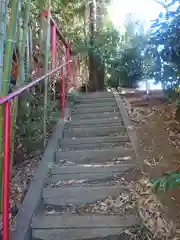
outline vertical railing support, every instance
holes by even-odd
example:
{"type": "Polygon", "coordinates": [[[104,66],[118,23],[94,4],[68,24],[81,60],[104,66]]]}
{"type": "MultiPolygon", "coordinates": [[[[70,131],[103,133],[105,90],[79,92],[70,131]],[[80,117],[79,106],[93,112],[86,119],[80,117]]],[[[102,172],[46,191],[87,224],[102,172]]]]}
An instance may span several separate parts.
{"type": "Polygon", "coordinates": [[[64,77],[64,70],[65,69],[61,68],[61,95],[62,109],[62,117],[64,120],[64,114],[65,110],[64,112],[65,106],[65,92],[64,77]]]}
{"type": "Polygon", "coordinates": [[[9,240],[9,207],[10,187],[10,128],[11,124],[10,115],[10,111],[11,105],[10,101],[9,101],[4,104],[4,153],[3,172],[3,214],[2,218],[3,232],[3,240],[9,240]]]}

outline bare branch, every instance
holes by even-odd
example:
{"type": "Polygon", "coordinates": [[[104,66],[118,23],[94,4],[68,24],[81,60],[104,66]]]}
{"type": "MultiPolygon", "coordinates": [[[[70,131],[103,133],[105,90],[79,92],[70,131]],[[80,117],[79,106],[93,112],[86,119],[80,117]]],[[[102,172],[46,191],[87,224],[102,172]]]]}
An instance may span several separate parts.
{"type": "Polygon", "coordinates": [[[159,4],[164,8],[167,10],[168,10],[168,9],[164,1],[158,0],[154,0],[155,2],[159,4]]]}

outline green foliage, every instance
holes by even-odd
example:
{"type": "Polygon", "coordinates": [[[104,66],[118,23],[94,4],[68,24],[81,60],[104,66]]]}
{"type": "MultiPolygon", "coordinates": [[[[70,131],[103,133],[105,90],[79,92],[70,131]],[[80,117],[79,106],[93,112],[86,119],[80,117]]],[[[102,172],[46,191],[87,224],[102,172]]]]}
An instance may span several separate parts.
{"type": "Polygon", "coordinates": [[[167,173],[161,178],[154,180],[152,180],[153,188],[155,192],[162,190],[166,191],[165,192],[172,189],[176,188],[180,186],[180,172],[170,172],[172,173],[167,173]]]}
{"type": "Polygon", "coordinates": [[[142,41],[140,33],[137,35],[133,28],[137,28],[139,32],[143,25],[134,19],[126,19],[126,25],[127,29],[126,34],[120,34],[117,30],[113,28],[111,21],[108,19],[106,10],[109,1],[97,1],[98,13],[96,23],[97,27],[93,41],[94,41],[93,46],[89,42],[89,36],[90,34],[88,24],[90,21],[89,17],[86,13],[87,9],[87,4],[83,1],[75,0],[73,1],[61,1],[60,8],[57,7],[56,1],[52,3],[53,5],[53,16],[60,22],[62,27],[62,22],[67,23],[63,25],[67,27],[63,29],[64,34],[71,40],[73,51],[75,53],[80,53],[87,56],[90,51],[93,52],[96,61],[100,61],[99,68],[103,68],[105,65],[105,80],[107,85],[115,87],[120,85],[125,86],[132,87],[132,86],[136,87],[142,76],[140,49],[139,46],[142,46],[142,41]],[[60,14],[57,14],[58,10],[60,14]]]}
{"type": "MultiPolygon", "coordinates": [[[[22,143],[22,147],[26,149],[27,153],[28,152],[32,150],[31,147],[33,141],[34,145],[35,146],[43,142],[44,132],[44,96],[43,92],[39,92],[38,87],[36,87],[36,89],[32,91],[23,94],[20,98],[18,110],[18,116],[17,121],[15,125],[16,131],[16,141],[19,140],[17,141],[22,143]]],[[[47,104],[47,111],[46,126],[49,131],[49,127],[56,123],[58,121],[60,114],[59,110],[56,109],[55,103],[53,97],[53,93],[49,87],[48,93],[49,99],[49,100],[47,104]]]]}
{"type": "Polygon", "coordinates": [[[119,60],[117,59],[116,61],[112,61],[111,65],[113,72],[114,73],[110,76],[113,82],[115,78],[116,80],[116,84],[117,82],[118,86],[127,87],[137,87],[138,83],[141,79],[142,75],[141,57],[138,52],[138,49],[134,48],[130,48],[132,49],[128,49],[121,53],[121,56],[119,60]]]}
{"type": "Polygon", "coordinates": [[[125,87],[137,87],[138,83],[142,78],[143,71],[142,64],[141,50],[139,46],[142,46],[142,39],[134,34],[134,36],[130,35],[131,38],[124,41],[121,39],[126,39],[119,35],[118,31],[112,28],[113,29],[108,29],[103,33],[104,43],[102,40],[102,47],[98,50],[101,52],[106,68],[106,84],[111,87],[116,87],[120,86],[125,87]]]}
{"type": "Polygon", "coordinates": [[[180,45],[179,40],[180,34],[179,29],[180,11],[179,0],[172,0],[165,4],[161,3],[164,8],[164,12],[159,14],[159,16],[153,23],[149,32],[147,44],[146,49],[147,49],[145,59],[149,58],[149,67],[147,71],[150,76],[154,77],[157,82],[161,82],[165,88],[170,88],[175,89],[180,83],[179,68],[180,62],[180,58],[179,54],[180,50],[180,45]],[[172,6],[176,6],[175,10],[170,9],[172,6]]]}

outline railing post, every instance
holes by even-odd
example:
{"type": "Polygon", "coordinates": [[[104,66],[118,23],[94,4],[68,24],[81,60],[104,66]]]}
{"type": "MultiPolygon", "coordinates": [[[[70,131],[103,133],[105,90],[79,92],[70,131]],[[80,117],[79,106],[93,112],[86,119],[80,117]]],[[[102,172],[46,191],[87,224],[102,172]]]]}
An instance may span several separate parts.
{"type": "Polygon", "coordinates": [[[11,124],[10,113],[11,104],[10,101],[9,101],[4,104],[4,152],[3,171],[3,210],[2,220],[3,230],[3,240],[9,240],[9,209],[10,185],[10,128],[11,124]]]}
{"type": "Polygon", "coordinates": [[[61,68],[61,95],[62,109],[62,117],[64,120],[64,115],[65,101],[65,93],[64,78],[64,70],[65,69],[61,68]]]}

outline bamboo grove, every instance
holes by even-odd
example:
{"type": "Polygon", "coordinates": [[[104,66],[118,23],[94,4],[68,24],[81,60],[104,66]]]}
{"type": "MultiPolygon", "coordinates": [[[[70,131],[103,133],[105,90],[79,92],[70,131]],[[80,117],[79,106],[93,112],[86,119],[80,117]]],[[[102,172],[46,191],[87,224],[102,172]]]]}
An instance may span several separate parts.
{"type": "MultiPolygon", "coordinates": [[[[49,71],[50,61],[50,20],[51,2],[42,2],[39,10],[31,0],[25,1],[16,0],[10,1],[6,1],[0,1],[0,73],[0,96],[1,98],[23,85],[29,82],[34,78],[38,76],[43,75],[49,71]],[[49,14],[47,19],[41,22],[41,13],[44,9],[48,9],[49,14]],[[39,70],[43,70],[40,73],[39,70]]],[[[47,78],[45,82],[31,91],[25,92],[19,99],[15,98],[11,104],[11,166],[14,158],[13,154],[15,149],[19,148],[23,140],[23,147],[21,150],[27,145],[26,142],[37,142],[38,137],[41,141],[44,135],[44,148],[46,145],[48,119],[52,118],[49,113],[54,109],[55,100],[52,86],[48,82],[47,78]],[[36,125],[32,123],[36,121],[36,125]]],[[[3,106],[0,106],[0,187],[2,184],[2,172],[3,150],[3,106]]]]}
{"type": "MultiPolygon", "coordinates": [[[[50,51],[50,20],[51,16],[55,20],[57,25],[67,41],[70,39],[74,54],[78,54],[77,43],[79,41],[78,45],[79,49],[82,48],[80,39],[78,37],[79,32],[76,33],[75,26],[78,21],[83,22],[84,15],[75,9],[80,9],[84,5],[84,1],[75,0],[68,3],[62,0],[57,0],[52,2],[49,0],[40,1],[28,0],[15,0],[11,1],[7,0],[0,1],[0,97],[2,98],[20,87],[45,74],[52,69],[52,61],[50,51]],[[48,13],[46,18],[42,13],[45,9],[48,13]]],[[[11,103],[11,166],[21,161],[27,157],[28,153],[35,151],[39,149],[43,150],[46,146],[49,130],[58,120],[60,116],[61,101],[57,106],[56,89],[55,82],[60,84],[60,72],[51,79],[46,78],[43,83],[28,91],[22,94],[19,98],[15,98],[11,103]]],[[[0,105],[0,190],[2,185],[3,140],[3,119],[4,107],[0,105]]],[[[82,79],[86,81],[87,75],[87,54],[85,53],[80,60],[82,79]]],[[[57,50],[56,63],[54,67],[58,66],[62,63],[59,59],[65,61],[65,57],[61,51],[57,50]]],[[[81,30],[80,36],[84,35],[84,30],[81,30]]],[[[65,80],[67,80],[67,74],[65,70],[65,80]]],[[[56,46],[60,46],[58,40],[56,46]]]]}
{"type": "MultiPolygon", "coordinates": [[[[66,1],[57,0],[52,2],[49,0],[44,1],[22,0],[15,0],[11,1],[7,0],[0,1],[0,97],[2,98],[11,92],[26,84],[36,78],[45,74],[51,69],[50,42],[50,17],[52,16],[59,25],[66,38],[70,38],[76,41],[76,36],[71,36],[66,33],[71,31],[67,26],[74,25],[81,14],[77,13],[72,17],[74,11],[77,7],[81,9],[79,6],[80,1],[70,1],[69,4],[73,4],[69,11],[66,1]],[[44,10],[48,11],[48,18],[43,17],[42,13],[44,10]]],[[[57,104],[55,96],[55,85],[53,81],[49,81],[49,79],[45,79],[44,83],[40,84],[36,88],[26,92],[18,98],[15,98],[11,104],[11,166],[19,160],[19,155],[16,159],[15,155],[19,154],[21,159],[27,154],[29,150],[35,150],[39,143],[40,148],[46,147],[49,127],[59,119],[59,111],[56,107],[57,104]]],[[[3,141],[3,117],[4,107],[0,105],[0,190],[2,185],[3,141]]],[[[87,64],[87,59],[85,55],[81,62],[82,66],[87,64]]],[[[82,71],[83,76],[87,75],[85,66],[82,71]]],[[[85,4],[82,0],[80,4],[85,4]]],[[[57,76],[58,80],[61,77],[57,76]]]]}

